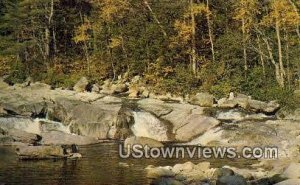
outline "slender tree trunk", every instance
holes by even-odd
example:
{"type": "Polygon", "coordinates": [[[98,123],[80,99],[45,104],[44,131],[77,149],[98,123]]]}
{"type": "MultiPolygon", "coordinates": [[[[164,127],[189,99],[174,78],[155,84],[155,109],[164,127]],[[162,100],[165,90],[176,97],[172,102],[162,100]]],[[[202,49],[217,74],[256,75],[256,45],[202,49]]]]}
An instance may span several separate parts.
{"type": "Polygon", "coordinates": [[[45,58],[48,58],[50,54],[50,46],[49,48],[50,42],[50,32],[48,27],[46,27],[45,30],[45,46],[44,44],[45,48],[44,51],[45,49],[45,58]]]}
{"type": "Polygon", "coordinates": [[[54,57],[56,55],[57,49],[57,45],[56,41],[57,43],[56,39],[56,35],[55,28],[53,25],[52,35],[53,39],[52,37],[53,41],[53,51],[54,57]]]}
{"type": "Polygon", "coordinates": [[[246,43],[247,37],[246,39],[246,34],[245,21],[243,17],[242,22],[242,26],[243,42],[243,48],[244,64],[244,70],[247,71],[248,69],[247,54],[246,43]]]}
{"type": "Polygon", "coordinates": [[[90,60],[89,56],[88,47],[86,41],[84,41],[84,48],[87,64],[87,72],[89,76],[90,74],[90,60]]]}
{"type": "Polygon", "coordinates": [[[280,32],[280,27],[278,19],[276,22],[276,32],[278,47],[278,56],[279,60],[280,72],[281,83],[280,86],[283,87],[284,87],[284,80],[285,72],[283,62],[282,47],[280,32]]]}
{"type": "Polygon", "coordinates": [[[278,63],[277,64],[274,58],[272,49],[267,39],[263,39],[267,47],[268,53],[269,53],[269,57],[271,61],[272,65],[273,64],[275,68],[275,75],[277,83],[281,86],[282,86],[284,82],[282,80],[280,72],[280,67],[278,63]]]}
{"type": "Polygon", "coordinates": [[[206,1],[207,8],[206,19],[207,17],[208,30],[209,36],[211,47],[212,59],[214,63],[215,61],[215,56],[214,45],[213,38],[212,23],[210,17],[209,1],[209,0],[206,1]]]}
{"type": "MultiPolygon", "coordinates": [[[[87,74],[90,75],[90,64],[89,49],[88,44],[86,40],[84,40],[83,43],[83,49],[84,51],[87,64],[87,74]]],[[[82,15],[81,10],[80,13],[80,18],[83,25],[85,22],[82,15]]]]}
{"type": "Polygon", "coordinates": [[[257,36],[257,41],[260,57],[260,59],[263,71],[264,79],[266,76],[265,67],[265,63],[261,46],[261,42],[259,36],[257,36]]]}
{"type": "Polygon", "coordinates": [[[127,68],[127,73],[131,72],[130,71],[130,63],[128,59],[128,56],[127,51],[125,47],[125,44],[123,36],[121,37],[122,43],[121,44],[122,50],[124,54],[126,62],[127,68]]]}
{"type": "Polygon", "coordinates": [[[154,19],[159,26],[165,38],[166,36],[167,38],[167,34],[164,28],[161,23],[158,19],[156,15],[153,11],[147,0],[144,0],[144,3],[148,9],[151,13],[154,19]]]}
{"type": "Polygon", "coordinates": [[[195,16],[193,10],[193,0],[190,0],[191,18],[192,34],[192,44],[191,49],[192,65],[192,70],[194,75],[198,74],[197,73],[197,67],[196,50],[196,37],[195,39],[196,31],[196,27],[195,16]]]}
{"type": "Polygon", "coordinates": [[[285,43],[286,41],[285,50],[286,57],[287,71],[287,75],[286,73],[288,84],[288,88],[291,89],[291,74],[290,67],[289,52],[289,39],[287,30],[285,28],[285,43]]]}
{"type": "Polygon", "coordinates": [[[45,29],[45,53],[47,57],[48,59],[50,55],[50,47],[51,43],[50,32],[50,28],[52,24],[52,20],[54,12],[54,0],[51,0],[50,5],[50,11],[48,17],[48,24],[45,29]]]}
{"type": "MultiPolygon", "coordinates": [[[[113,49],[109,47],[108,48],[109,55],[110,57],[112,70],[113,74],[113,78],[112,81],[114,81],[116,77],[115,65],[114,60],[113,53],[113,49]]],[[[111,29],[109,25],[108,27],[108,31],[109,35],[111,33],[111,29]]],[[[106,40],[107,41],[107,45],[109,45],[109,40],[110,36],[108,36],[106,40]]]]}

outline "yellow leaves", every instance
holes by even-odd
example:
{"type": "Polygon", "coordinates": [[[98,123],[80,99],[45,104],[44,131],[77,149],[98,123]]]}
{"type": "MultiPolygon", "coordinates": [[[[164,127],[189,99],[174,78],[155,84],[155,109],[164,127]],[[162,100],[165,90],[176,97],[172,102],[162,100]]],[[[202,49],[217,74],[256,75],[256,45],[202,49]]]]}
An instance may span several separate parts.
{"type": "Polygon", "coordinates": [[[188,25],[185,21],[182,21],[176,20],[174,25],[176,30],[178,31],[178,37],[182,42],[186,43],[191,39],[192,33],[192,27],[189,23],[188,25]]]}
{"type": "Polygon", "coordinates": [[[269,26],[273,26],[276,22],[283,26],[283,25],[287,27],[293,27],[300,24],[300,18],[298,14],[288,0],[273,0],[271,3],[271,11],[269,15],[265,16],[262,22],[262,25],[269,26]]]}
{"type": "Polygon", "coordinates": [[[106,21],[111,21],[116,18],[120,18],[124,17],[126,13],[129,9],[130,4],[129,3],[127,0],[100,0],[101,11],[100,14],[101,18],[102,18],[106,21]]]}
{"type": "Polygon", "coordinates": [[[207,14],[211,14],[211,13],[207,8],[205,4],[201,3],[199,4],[193,3],[192,5],[188,7],[188,8],[184,14],[184,18],[189,18],[191,15],[191,13],[196,16],[196,15],[207,14]]]}
{"type": "Polygon", "coordinates": [[[236,4],[236,12],[233,14],[236,16],[232,17],[236,20],[242,21],[244,26],[245,32],[249,32],[250,29],[254,23],[255,16],[260,13],[259,12],[258,7],[257,0],[238,0],[236,4]]]}
{"type": "Polygon", "coordinates": [[[115,38],[111,38],[110,41],[109,48],[116,48],[120,46],[121,46],[122,42],[122,38],[120,37],[113,37],[115,38]]]}
{"type": "Polygon", "coordinates": [[[83,19],[85,20],[83,24],[78,27],[75,31],[75,37],[73,38],[75,42],[76,43],[85,42],[89,40],[90,38],[90,36],[88,32],[91,28],[91,25],[88,19],[87,18],[83,19]]]}
{"type": "MultiPolygon", "coordinates": [[[[202,3],[190,3],[190,4],[185,11],[183,15],[183,19],[181,20],[176,20],[174,24],[174,27],[177,32],[177,35],[171,38],[171,42],[170,47],[172,48],[176,46],[185,47],[190,44],[193,36],[193,26],[197,26],[195,20],[194,23],[192,19],[193,15],[196,19],[201,18],[200,16],[206,16],[210,16],[212,13],[208,8],[206,4],[202,3]]],[[[191,51],[187,50],[187,53],[192,53],[191,51]]]]}
{"type": "Polygon", "coordinates": [[[10,72],[10,63],[15,59],[11,56],[6,56],[8,57],[1,56],[0,59],[0,75],[6,75],[9,70],[10,72]]]}

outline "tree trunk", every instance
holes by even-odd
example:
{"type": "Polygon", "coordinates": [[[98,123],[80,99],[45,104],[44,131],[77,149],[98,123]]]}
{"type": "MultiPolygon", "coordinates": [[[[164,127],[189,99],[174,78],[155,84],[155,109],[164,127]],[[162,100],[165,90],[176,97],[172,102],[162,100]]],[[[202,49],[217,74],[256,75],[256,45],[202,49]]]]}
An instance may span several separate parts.
{"type": "Polygon", "coordinates": [[[196,27],[195,16],[193,10],[193,0],[190,0],[191,18],[192,34],[192,44],[191,49],[192,65],[192,70],[194,75],[198,74],[197,73],[197,67],[196,50],[196,37],[195,39],[196,31],[196,27]]]}
{"type": "Polygon", "coordinates": [[[267,47],[268,53],[269,53],[269,57],[271,61],[272,65],[273,64],[275,68],[275,75],[277,83],[282,87],[283,85],[284,87],[284,82],[281,77],[280,72],[280,67],[278,63],[277,64],[274,58],[273,53],[273,52],[268,41],[268,40],[263,38],[264,41],[267,47]]]}
{"type": "Polygon", "coordinates": [[[50,33],[50,29],[52,24],[52,20],[54,12],[54,0],[51,0],[50,5],[50,12],[48,18],[48,24],[45,29],[45,53],[47,57],[48,59],[50,55],[51,40],[50,33]]]}
{"type": "Polygon", "coordinates": [[[215,61],[215,53],[214,49],[213,34],[212,27],[212,23],[210,19],[210,13],[209,4],[209,0],[207,0],[207,11],[206,15],[208,27],[209,38],[210,40],[211,47],[212,59],[214,63],[215,61]]]}
{"type": "Polygon", "coordinates": [[[50,31],[48,27],[46,27],[45,30],[45,50],[44,48],[45,52],[45,59],[49,57],[50,53],[50,31]]]}
{"type": "Polygon", "coordinates": [[[289,41],[288,32],[285,28],[285,44],[286,42],[285,49],[286,58],[287,70],[287,75],[286,73],[288,84],[288,88],[291,89],[291,73],[290,69],[289,50],[289,41]]]}
{"type": "Polygon", "coordinates": [[[167,34],[163,27],[161,23],[158,19],[156,15],[153,11],[151,7],[147,1],[145,0],[144,1],[144,3],[148,9],[151,13],[154,19],[159,26],[165,38],[166,36],[167,38],[167,34]]]}
{"type": "Polygon", "coordinates": [[[56,55],[57,49],[57,45],[56,41],[57,43],[56,38],[56,34],[54,25],[52,31],[52,35],[53,39],[52,37],[53,41],[53,51],[54,57],[56,55]]]}
{"type": "Polygon", "coordinates": [[[246,41],[247,40],[246,35],[245,21],[243,17],[242,22],[242,26],[243,42],[243,48],[244,64],[244,70],[247,71],[248,69],[247,56],[246,41]]]}
{"type": "Polygon", "coordinates": [[[266,77],[265,66],[265,64],[262,52],[261,43],[259,36],[257,36],[257,41],[260,57],[260,59],[263,71],[264,79],[266,77]]]}
{"type": "Polygon", "coordinates": [[[279,60],[280,72],[281,83],[280,86],[283,87],[284,87],[284,80],[285,72],[283,64],[282,46],[280,32],[280,27],[278,19],[276,22],[276,32],[278,47],[278,56],[279,60]]]}

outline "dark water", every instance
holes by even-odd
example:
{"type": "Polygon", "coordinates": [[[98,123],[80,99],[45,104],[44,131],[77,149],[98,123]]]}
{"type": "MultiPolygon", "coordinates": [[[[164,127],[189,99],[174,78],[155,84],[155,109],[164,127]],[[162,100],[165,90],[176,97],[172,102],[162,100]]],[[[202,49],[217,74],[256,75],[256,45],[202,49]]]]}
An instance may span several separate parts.
{"type": "MultiPolygon", "coordinates": [[[[148,184],[149,180],[145,176],[145,172],[144,168],[149,165],[160,166],[172,166],[178,163],[183,163],[187,161],[191,161],[195,163],[198,163],[204,160],[174,159],[120,159],[118,153],[119,143],[104,143],[102,144],[80,147],[80,152],[83,156],[83,158],[78,160],[61,160],[55,161],[51,160],[39,161],[18,161],[12,147],[0,147],[0,185],[5,184],[19,184],[54,185],[116,185],[120,184],[121,185],[139,185],[148,184]],[[131,167],[126,167],[119,163],[126,163],[131,167]]],[[[212,160],[211,163],[213,167],[219,167],[224,165],[239,166],[245,166],[249,165],[249,161],[244,161],[212,160]]]]}

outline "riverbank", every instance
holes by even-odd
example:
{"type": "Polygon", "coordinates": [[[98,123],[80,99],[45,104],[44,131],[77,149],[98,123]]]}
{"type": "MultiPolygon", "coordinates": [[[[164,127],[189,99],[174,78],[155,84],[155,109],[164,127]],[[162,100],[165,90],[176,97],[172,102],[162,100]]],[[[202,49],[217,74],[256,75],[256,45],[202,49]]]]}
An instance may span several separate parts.
{"type": "MultiPolygon", "coordinates": [[[[279,153],[279,159],[276,163],[268,160],[256,161],[263,165],[251,166],[244,166],[245,169],[255,169],[253,173],[244,179],[249,182],[254,179],[258,182],[262,179],[270,179],[277,174],[283,174],[285,168],[293,162],[299,163],[300,126],[299,111],[297,110],[290,114],[280,113],[280,106],[276,101],[266,102],[255,100],[245,95],[232,93],[228,96],[218,100],[208,93],[202,93],[189,97],[177,97],[170,95],[153,95],[143,87],[144,91],[133,89],[141,89],[134,81],[127,85],[114,85],[107,82],[96,90],[93,86],[90,92],[85,92],[89,84],[84,78],[75,85],[74,90],[52,89],[47,84],[37,83],[17,84],[10,86],[1,81],[0,86],[1,117],[0,121],[1,135],[0,144],[5,145],[60,145],[86,145],[98,143],[104,140],[122,141],[133,136],[147,138],[143,141],[144,145],[153,140],[163,145],[167,143],[180,143],[180,145],[195,145],[215,147],[234,147],[240,149],[245,146],[254,147],[277,146],[279,153]],[[258,177],[254,175],[258,169],[264,169],[258,177]],[[281,165],[276,166],[279,160],[281,165]]],[[[183,181],[179,183],[191,183],[183,181]]],[[[235,171],[239,173],[240,169],[235,171]]],[[[166,177],[163,175],[158,177],[166,177]]]]}

